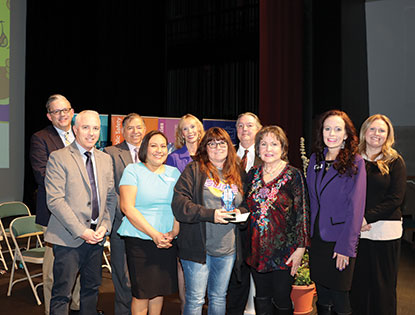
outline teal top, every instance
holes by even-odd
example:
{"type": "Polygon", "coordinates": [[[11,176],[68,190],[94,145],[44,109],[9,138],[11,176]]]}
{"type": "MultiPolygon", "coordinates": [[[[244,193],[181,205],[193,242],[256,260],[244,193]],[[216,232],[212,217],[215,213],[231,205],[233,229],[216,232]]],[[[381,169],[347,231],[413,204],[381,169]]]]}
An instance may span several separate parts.
{"type": "MultiPolygon", "coordinates": [[[[135,186],[138,188],[135,202],[135,207],[144,217],[151,226],[161,233],[166,233],[172,230],[174,222],[174,218],[171,206],[173,195],[173,189],[180,175],[180,173],[177,168],[166,165],[164,173],[158,174],[151,171],[142,163],[129,164],[124,171],[119,186],[126,185],[135,186]]],[[[118,231],[119,235],[124,236],[135,237],[146,240],[151,240],[151,237],[134,227],[125,215],[118,231]]]]}

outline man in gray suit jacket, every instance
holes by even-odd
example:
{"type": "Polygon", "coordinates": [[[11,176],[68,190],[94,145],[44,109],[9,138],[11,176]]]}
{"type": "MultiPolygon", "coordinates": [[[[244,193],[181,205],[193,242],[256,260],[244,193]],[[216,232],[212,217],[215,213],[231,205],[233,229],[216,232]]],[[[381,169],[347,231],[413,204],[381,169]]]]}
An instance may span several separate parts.
{"type": "MultiPolygon", "coordinates": [[[[110,238],[111,246],[111,256],[112,278],[115,291],[114,310],[114,314],[121,315],[127,315],[131,314],[131,301],[132,297],[130,280],[127,265],[124,240],[116,233],[124,216],[121,211],[118,202],[110,238]]],[[[119,197],[119,183],[125,168],[128,164],[139,162],[138,157],[138,150],[141,144],[143,138],[146,132],[146,127],[141,116],[135,113],[131,113],[124,118],[122,124],[122,133],[125,141],[119,144],[109,147],[107,147],[103,150],[112,157],[114,170],[114,178],[117,195],[119,197]]]]}
{"type": "Polygon", "coordinates": [[[45,235],[45,240],[53,245],[55,259],[53,268],[54,280],[50,305],[50,314],[55,315],[67,314],[72,290],[77,274],[80,274],[81,287],[80,302],[80,314],[97,314],[98,289],[101,283],[103,243],[105,235],[111,231],[111,227],[117,201],[114,184],[111,158],[106,154],[94,149],[100,133],[100,121],[98,113],[93,111],[83,111],[76,118],[74,128],[75,140],[71,145],[51,153],[47,164],[45,182],[47,197],[47,203],[51,215],[45,235]]]}

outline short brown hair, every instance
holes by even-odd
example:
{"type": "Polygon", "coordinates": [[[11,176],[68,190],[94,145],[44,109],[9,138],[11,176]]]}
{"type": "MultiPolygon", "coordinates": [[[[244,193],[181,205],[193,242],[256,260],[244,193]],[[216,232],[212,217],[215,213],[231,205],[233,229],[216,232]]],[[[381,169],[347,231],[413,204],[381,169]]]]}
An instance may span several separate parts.
{"type": "Polygon", "coordinates": [[[258,116],[251,112],[246,112],[241,114],[240,114],[237,119],[236,123],[236,127],[237,127],[240,119],[244,116],[250,116],[254,118],[256,125],[258,129],[258,130],[262,128],[262,125],[258,116]]]}
{"type": "Polygon", "coordinates": [[[288,139],[284,131],[281,127],[274,125],[272,126],[268,126],[264,127],[256,134],[255,139],[255,151],[257,156],[259,157],[259,149],[261,140],[263,139],[265,135],[269,134],[274,135],[276,139],[280,142],[282,151],[281,156],[281,160],[288,162],[288,150],[289,144],[288,139]]]}
{"type": "Polygon", "coordinates": [[[131,113],[124,117],[124,118],[122,122],[122,127],[124,128],[127,123],[131,120],[135,118],[136,118],[140,119],[143,123],[143,124],[145,128],[145,124],[144,120],[139,114],[135,113],[131,113]]]}
{"type": "Polygon", "coordinates": [[[71,108],[71,105],[67,98],[60,94],[54,94],[50,96],[49,97],[47,101],[46,106],[47,113],[51,112],[50,111],[50,107],[51,103],[52,103],[57,100],[61,100],[67,102],[71,108]]]}

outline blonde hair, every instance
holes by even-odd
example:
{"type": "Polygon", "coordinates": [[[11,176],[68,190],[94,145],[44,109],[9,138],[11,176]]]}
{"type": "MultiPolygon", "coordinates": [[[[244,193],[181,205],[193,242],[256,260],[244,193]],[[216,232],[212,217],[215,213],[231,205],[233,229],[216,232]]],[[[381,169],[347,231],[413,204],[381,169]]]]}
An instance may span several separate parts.
{"type": "Polygon", "coordinates": [[[183,136],[182,130],[185,120],[189,119],[193,119],[195,123],[196,127],[198,131],[198,142],[199,144],[201,140],[204,135],[204,130],[203,125],[198,118],[191,114],[187,114],[183,116],[182,116],[177,127],[175,135],[175,147],[178,149],[182,148],[185,144],[185,140],[183,136]]]}
{"type": "Polygon", "coordinates": [[[359,137],[360,142],[358,148],[360,154],[366,154],[366,148],[367,144],[365,135],[371,124],[376,120],[381,120],[386,123],[388,127],[386,140],[382,147],[380,152],[376,155],[372,157],[368,157],[372,160],[376,160],[377,165],[382,174],[382,175],[389,174],[389,165],[395,160],[401,156],[399,154],[393,147],[395,141],[394,134],[394,130],[392,124],[390,120],[387,116],[380,114],[375,114],[366,119],[366,121],[362,124],[359,137]],[[378,160],[375,159],[380,156],[378,160]]]}

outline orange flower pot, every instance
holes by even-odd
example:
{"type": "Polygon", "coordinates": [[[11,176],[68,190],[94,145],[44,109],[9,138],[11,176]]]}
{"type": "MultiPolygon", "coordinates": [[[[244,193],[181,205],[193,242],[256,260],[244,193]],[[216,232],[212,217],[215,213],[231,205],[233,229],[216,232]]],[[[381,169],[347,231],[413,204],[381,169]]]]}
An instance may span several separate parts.
{"type": "Polygon", "coordinates": [[[291,298],[294,305],[294,315],[307,315],[311,313],[313,309],[313,299],[315,291],[315,283],[307,286],[302,286],[292,285],[291,298]]]}

